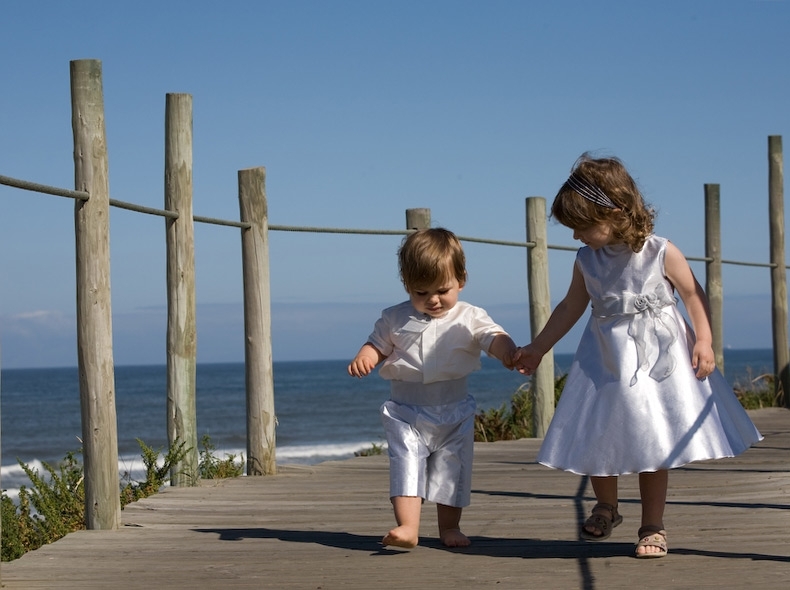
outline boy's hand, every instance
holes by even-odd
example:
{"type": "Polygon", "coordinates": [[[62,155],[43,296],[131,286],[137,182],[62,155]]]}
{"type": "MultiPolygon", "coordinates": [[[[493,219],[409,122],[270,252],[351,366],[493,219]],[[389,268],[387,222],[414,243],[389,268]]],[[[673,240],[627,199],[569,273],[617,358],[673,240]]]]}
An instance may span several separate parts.
{"type": "Polygon", "coordinates": [[[511,371],[514,367],[513,362],[513,354],[517,351],[517,346],[510,336],[504,333],[500,333],[495,336],[488,350],[488,354],[500,360],[504,367],[511,371]]]}
{"type": "Polygon", "coordinates": [[[349,375],[360,378],[369,375],[378,364],[383,361],[385,357],[371,343],[365,343],[349,365],[347,369],[349,375]]]}
{"type": "Polygon", "coordinates": [[[500,360],[502,364],[505,368],[512,371],[514,367],[513,362],[513,353],[515,352],[515,348],[511,351],[506,351],[502,356],[500,360]]]}
{"type": "Polygon", "coordinates": [[[360,378],[369,375],[375,367],[375,363],[366,357],[357,357],[348,365],[348,372],[351,376],[360,378]]]}
{"type": "Polygon", "coordinates": [[[512,363],[515,369],[521,373],[527,375],[532,375],[538,366],[543,356],[544,355],[535,350],[531,344],[516,350],[512,358],[512,363]]]}

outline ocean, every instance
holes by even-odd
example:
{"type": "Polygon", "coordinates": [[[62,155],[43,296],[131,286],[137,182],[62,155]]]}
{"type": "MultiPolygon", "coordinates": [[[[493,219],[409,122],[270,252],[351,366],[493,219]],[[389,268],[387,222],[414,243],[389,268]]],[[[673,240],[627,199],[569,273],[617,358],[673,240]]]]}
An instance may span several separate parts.
{"type": "MultiPolygon", "coordinates": [[[[375,373],[363,379],[350,378],[346,372],[347,360],[313,361],[275,362],[273,367],[276,417],[276,458],[278,464],[311,464],[353,457],[356,452],[384,442],[378,407],[388,398],[389,384],[375,373]]],[[[0,379],[2,473],[0,483],[10,497],[16,497],[20,485],[30,484],[19,464],[18,460],[43,472],[42,461],[54,466],[68,453],[80,451],[81,426],[78,373],[75,368],[3,369],[0,379]]],[[[119,473],[137,481],[144,478],[138,438],[152,449],[165,451],[167,447],[166,414],[166,367],[162,366],[120,366],[115,368],[119,458],[119,473]]],[[[246,417],[244,364],[206,364],[197,366],[197,440],[208,434],[218,456],[246,456],[246,417]]],[[[518,373],[505,370],[497,360],[483,357],[481,370],[470,375],[469,384],[480,411],[506,405],[527,378],[518,373]]],[[[771,349],[725,350],[725,373],[730,383],[743,385],[753,378],[772,371],[773,358],[771,349]]],[[[557,374],[566,373],[573,355],[557,354],[555,360],[557,374]]]]}

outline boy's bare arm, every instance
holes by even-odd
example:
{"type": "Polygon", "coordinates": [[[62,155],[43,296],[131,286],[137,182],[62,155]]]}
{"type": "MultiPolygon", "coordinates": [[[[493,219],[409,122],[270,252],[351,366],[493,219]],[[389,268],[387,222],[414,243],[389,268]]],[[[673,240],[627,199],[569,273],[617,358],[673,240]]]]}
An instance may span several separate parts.
{"type": "Polygon", "coordinates": [[[355,357],[348,366],[348,371],[349,375],[360,378],[366,376],[381,362],[386,358],[375,346],[368,342],[363,345],[355,357]]]}
{"type": "Polygon", "coordinates": [[[510,336],[505,333],[500,333],[494,337],[488,351],[490,355],[500,360],[505,367],[509,369],[513,369],[513,355],[517,349],[517,346],[510,336]]]}

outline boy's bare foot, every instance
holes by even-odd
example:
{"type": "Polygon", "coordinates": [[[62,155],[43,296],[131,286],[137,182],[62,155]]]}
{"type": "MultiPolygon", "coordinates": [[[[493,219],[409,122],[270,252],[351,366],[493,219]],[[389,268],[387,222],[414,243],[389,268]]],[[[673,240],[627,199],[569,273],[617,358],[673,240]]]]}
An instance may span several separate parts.
{"type": "Polygon", "coordinates": [[[440,538],[443,544],[448,547],[468,547],[472,542],[458,529],[449,529],[441,532],[440,538]]]}
{"type": "Polygon", "coordinates": [[[386,546],[388,545],[411,549],[417,546],[418,542],[418,533],[409,527],[402,525],[391,530],[386,534],[382,540],[382,544],[386,546]]]}

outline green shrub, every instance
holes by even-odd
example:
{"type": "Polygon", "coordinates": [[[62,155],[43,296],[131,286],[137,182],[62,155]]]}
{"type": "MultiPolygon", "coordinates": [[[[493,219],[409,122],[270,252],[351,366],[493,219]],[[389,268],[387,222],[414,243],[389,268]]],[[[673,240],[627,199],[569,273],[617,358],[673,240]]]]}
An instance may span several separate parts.
{"type": "Polygon", "coordinates": [[[772,374],[763,374],[749,380],[748,384],[744,385],[737,383],[734,387],[735,394],[745,409],[757,409],[769,407],[778,407],[782,405],[782,392],[774,393],[775,376],[772,374]]]}
{"type": "Polygon", "coordinates": [[[0,502],[0,508],[2,512],[2,549],[0,556],[1,561],[11,561],[20,557],[25,553],[41,545],[37,539],[33,544],[29,540],[32,535],[29,528],[30,521],[29,516],[29,501],[26,505],[20,498],[19,513],[12,499],[3,492],[0,502]]]}
{"type": "Polygon", "coordinates": [[[205,479],[215,479],[228,478],[240,476],[244,473],[244,456],[240,456],[238,462],[236,455],[230,454],[224,459],[220,459],[213,454],[216,449],[210,438],[206,433],[201,440],[201,448],[198,470],[200,478],[205,479]]]}
{"type": "MultiPolygon", "coordinates": [[[[3,491],[0,503],[2,514],[2,540],[0,554],[1,561],[9,561],[19,558],[25,553],[57,540],[71,532],[85,528],[85,498],[83,465],[76,457],[81,451],[68,453],[56,467],[43,463],[47,476],[43,476],[35,469],[20,461],[20,465],[30,480],[32,487],[20,486],[18,505],[3,491]]],[[[174,445],[164,458],[162,466],[158,466],[160,451],[155,451],[138,439],[146,472],[146,480],[142,482],[128,482],[120,487],[120,501],[122,507],[133,501],[149,496],[159,491],[168,478],[171,467],[182,460],[187,451],[183,442],[174,445]]]]}
{"type": "MultiPolygon", "coordinates": [[[[501,440],[513,440],[534,437],[534,430],[532,420],[535,393],[532,381],[522,384],[514,394],[511,400],[509,409],[504,403],[501,407],[478,412],[475,417],[475,442],[491,442],[501,440]]],[[[555,380],[555,405],[559,398],[568,375],[563,375],[555,380]]]]}
{"type": "Polygon", "coordinates": [[[354,452],[354,456],[367,456],[382,455],[384,450],[383,444],[372,443],[371,447],[366,449],[359,450],[354,452]]]}
{"type": "Polygon", "coordinates": [[[0,555],[3,561],[10,561],[45,544],[53,542],[71,532],[85,528],[84,515],[85,496],[82,465],[75,457],[75,453],[69,452],[56,468],[43,462],[44,470],[49,474],[48,478],[42,477],[39,472],[20,461],[20,465],[32,483],[32,487],[20,486],[18,506],[3,492],[0,506],[2,510],[2,548],[0,555]]]}
{"type": "Polygon", "coordinates": [[[141,482],[129,481],[121,487],[120,500],[122,508],[130,503],[157,493],[165,484],[170,477],[170,473],[174,465],[178,464],[191,449],[185,447],[187,443],[178,441],[169,449],[162,462],[159,466],[159,457],[162,449],[154,450],[139,439],[136,439],[141,448],[141,457],[146,470],[146,479],[141,482]]]}

